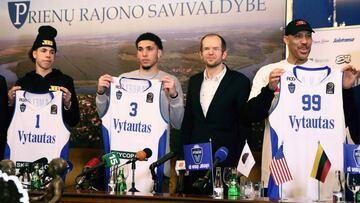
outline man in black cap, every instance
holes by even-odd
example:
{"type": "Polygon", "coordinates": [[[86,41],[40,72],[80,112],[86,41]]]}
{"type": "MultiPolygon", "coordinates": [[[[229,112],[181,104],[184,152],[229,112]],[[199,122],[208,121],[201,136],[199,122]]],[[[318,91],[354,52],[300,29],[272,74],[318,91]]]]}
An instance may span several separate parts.
{"type": "MultiPolygon", "coordinates": [[[[272,104],[269,110],[270,113],[275,106],[278,96],[279,89],[278,85],[281,75],[286,71],[290,70],[297,65],[310,68],[320,67],[322,66],[307,59],[310,53],[312,44],[312,34],[314,31],[311,26],[306,20],[301,19],[297,19],[292,21],[286,26],[283,41],[287,45],[288,51],[288,57],[282,61],[264,66],[259,69],[254,78],[252,87],[249,98],[248,104],[253,106],[253,108],[258,108],[265,105],[265,100],[272,99],[272,104]]],[[[264,115],[265,124],[262,153],[261,173],[261,179],[264,183],[265,188],[267,188],[270,174],[269,168],[272,157],[270,135],[270,129],[267,117],[269,115],[264,115]]],[[[351,118],[351,113],[348,107],[353,106],[352,93],[351,87],[359,73],[351,66],[344,67],[343,93],[344,107],[346,121],[351,118]]]]}
{"type": "Polygon", "coordinates": [[[72,127],[76,125],[79,121],[80,117],[78,102],[75,91],[73,80],[70,76],[63,74],[60,70],[53,68],[57,49],[55,38],[57,34],[57,30],[50,26],[41,26],[38,30],[38,34],[28,54],[30,59],[35,65],[35,70],[28,73],[17,81],[15,85],[8,92],[9,104],[13,106],[15,91],[19,90],[23,90],[35,93],[44,93],[50,90],[59,90],[63,92],[63,117],[66,124],[72,127]]]}

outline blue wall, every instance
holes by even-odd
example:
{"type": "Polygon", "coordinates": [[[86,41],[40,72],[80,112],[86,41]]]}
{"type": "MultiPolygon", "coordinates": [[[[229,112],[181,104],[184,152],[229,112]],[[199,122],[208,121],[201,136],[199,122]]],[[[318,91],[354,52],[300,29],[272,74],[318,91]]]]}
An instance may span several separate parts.
{"type": "MultiPolygon", "coordinates": [[[[316,28],[327,27],[333,27],[333,0],[293,0],[293,19],[299,18],[303,18],[309,21],[312,26],[316,28]]],[[[346,25],[360,25],[360,0],[336,0],[336,20],[339,25],[344,21],[346,25]]]]}

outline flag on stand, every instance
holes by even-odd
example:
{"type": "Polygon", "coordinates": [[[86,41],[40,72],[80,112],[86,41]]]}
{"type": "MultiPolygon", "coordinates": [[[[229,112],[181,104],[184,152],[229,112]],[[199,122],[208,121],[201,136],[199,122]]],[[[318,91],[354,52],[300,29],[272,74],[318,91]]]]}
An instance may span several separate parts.
{"type": "Polygon", "coordinates": [[[283,145],[281,145],[277,151],[270,164],[270,172],[273,179],[276,185],[277,185],[293,180],[285,158],[283,152],[283,145]]]}
{"type": "Polygon", "coordinates": [[[249,147],[248,143],[246,142],[241,154],[240,158],[238,163],[237,170],[238,171],[245,176],[248,177],[249,174],[251,170],[255,164],[255,160],[249,147]]]}
{"type": "Polygon", "coordinates": [[[322,147],[320,143],[318,143],[318,146],[316,155],[313,167],[311,173],[311,177],[312,177],[322,182],[324,182],[329,171],[331,167],[331,163],[322,147]]]}

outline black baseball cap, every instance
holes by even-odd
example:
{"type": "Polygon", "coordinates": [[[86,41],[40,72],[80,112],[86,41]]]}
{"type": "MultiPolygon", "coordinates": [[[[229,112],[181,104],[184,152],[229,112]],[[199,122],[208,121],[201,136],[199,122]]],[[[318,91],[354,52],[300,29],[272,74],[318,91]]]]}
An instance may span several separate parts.
{"type": "Polygon", "coordinates": [[[314,32],[314,31],[311,26],[306,20],[300,19],[296,19],[287,24],[286,28],[285,29],[285,35],[294,35],[301,31],[305,31],[314,32]]]}

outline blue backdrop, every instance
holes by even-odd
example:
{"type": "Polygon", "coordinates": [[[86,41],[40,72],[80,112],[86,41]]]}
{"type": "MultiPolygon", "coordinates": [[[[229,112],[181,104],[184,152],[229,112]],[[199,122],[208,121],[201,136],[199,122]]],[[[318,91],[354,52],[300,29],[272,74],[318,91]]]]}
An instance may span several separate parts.
{"type": "Polygon", "coordinates": [[[316,28],[329,27],[333,27],[333,9],[334,11],[333,1],[337,2],[336,3],[336,21],[339,25],[344,22],[347,26],[352,25],[360,25],[360,0],[318,0],[316,1],[312,0],[293,0],[293,19],[299,18],[303,18],[308,20],[312,26],[316,28]]]}

